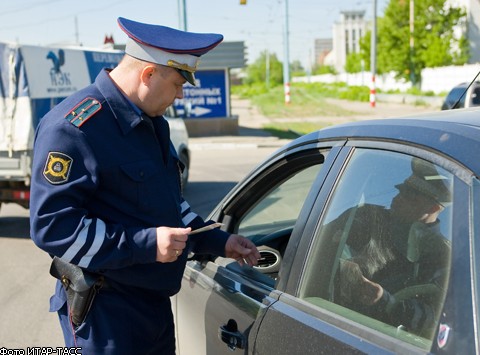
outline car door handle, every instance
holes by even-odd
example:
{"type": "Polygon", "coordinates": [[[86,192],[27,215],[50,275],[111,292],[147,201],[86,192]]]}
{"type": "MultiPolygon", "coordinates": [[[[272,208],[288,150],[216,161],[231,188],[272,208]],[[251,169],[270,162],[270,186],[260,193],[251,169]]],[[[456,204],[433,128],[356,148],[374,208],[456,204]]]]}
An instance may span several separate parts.
{"type": "Polygon", "coordinates": [[[244,335],[238,331],[238,327],[236,321],[231,318],[227,323],[227,324],[220,327],[218,333],[219,338],[225,343],[226,343],[229,349],[232,350],[241,349],[245,349],[246,340],[244,335]]]}

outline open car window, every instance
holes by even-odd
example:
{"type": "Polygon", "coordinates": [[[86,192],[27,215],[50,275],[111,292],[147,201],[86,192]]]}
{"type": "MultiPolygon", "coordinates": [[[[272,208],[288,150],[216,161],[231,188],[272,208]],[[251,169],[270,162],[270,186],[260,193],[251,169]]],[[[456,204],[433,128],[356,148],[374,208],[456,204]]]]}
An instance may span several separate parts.
{"type": "Polygon", "coordinates": [[[314,164],[314,165],[306,167],[299,171],[295,171],[283,181],[274,187],[265,195],[260,198],[249,212],[245,214],[239,224],[238,233],[248,237],[256,235],[262,237],[265,233],[258,233],[261,229],[270,232],[274,232],[280,228],[293,227],[312,184],[318,174],[321,164],[314,164]]]}
{"type": "Polygon", "coordinates": [[[299,296],[307,302],[336,313],[353,321],[428,350],[436,332],[448,285],[451,254],[452,214],[451,209],[453,176],[442,168],[424,160],[403,154],[378,150],[356,149],[350,158],[333,192],[319,224],[308,256],[300,286],[299,296]]]}
{"type": "Polygon", "coordinates": [[[298,217],[309,194],[311,187],[319,174],[329,150],[312,149],[292,154],[278,161],[268,168],[246,187],[229,208],[227,212],[234,220],[236,232],[252,240],[258,247],[262,257],[255,269],[275,280],[278,274],[285,250],[298,217]]]}

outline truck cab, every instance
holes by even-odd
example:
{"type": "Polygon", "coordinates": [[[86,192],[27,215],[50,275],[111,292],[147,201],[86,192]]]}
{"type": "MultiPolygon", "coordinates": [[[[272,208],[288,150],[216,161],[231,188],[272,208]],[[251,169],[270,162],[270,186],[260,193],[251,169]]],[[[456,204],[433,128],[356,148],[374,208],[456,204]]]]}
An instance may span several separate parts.
{"type": "MultiPolygon", "coordinates": [[[[41,118],[57,104],[68,96],[92,83],[103,68],[113,68],[118,64],[124,55],[123,51],[114,50],[90,49],[83,47],[49,47],[0,43],[0,203],[15,203],[29,209],[31,169],[33,153],[33,145],[35,130],[41,118]]],[[[183,120],[177,116],[172,106],[165,115],[170,125],[171,139],[185,168],[182,175],[183,185],[187,183],[190,160],[190,152],[188,146],[188,133],[183,120]]]]}

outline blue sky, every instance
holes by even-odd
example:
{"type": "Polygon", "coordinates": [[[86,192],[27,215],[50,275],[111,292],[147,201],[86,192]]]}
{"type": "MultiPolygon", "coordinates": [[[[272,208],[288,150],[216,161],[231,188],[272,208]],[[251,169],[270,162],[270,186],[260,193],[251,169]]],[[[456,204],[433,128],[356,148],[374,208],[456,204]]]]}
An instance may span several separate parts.
{"type": "MultiPolygon", "coordinates": [[[[179,0],[76,0],[16,0],[0,2],[0,41],[17,42],[21,44],[49,45],[63,43],[74,43],[78,39],[84,45],[90,47],[98,47],[102,45],[104,36],[112,34],[117,43],[124,43],[126,37],[117,25],[116,20],[119,16],[142,22],[160,24],[179,29],[179,0]]],[[[284,53],[283,47],[285,10],[284,0],[247,0],[247,5],[240,5],[240,0],[186,0],[188,31],[222,33],[225,37],[225,41],[246,41],[248,62],[253,62],[264,49],[276,53],[279,59],[283,61],[284,53]]],[[[367,19],[372,18],[373,0],[288,0],[289,8],[289,33],[290,61],[299,59],[306,67],[313,56],[314,38],[332,38],[332,24],[339,19],[340,11],[351,10],[365,10],[367,19]]],[[[377,0],[377,15],[381,16],[389,0],[377,0]]]]}

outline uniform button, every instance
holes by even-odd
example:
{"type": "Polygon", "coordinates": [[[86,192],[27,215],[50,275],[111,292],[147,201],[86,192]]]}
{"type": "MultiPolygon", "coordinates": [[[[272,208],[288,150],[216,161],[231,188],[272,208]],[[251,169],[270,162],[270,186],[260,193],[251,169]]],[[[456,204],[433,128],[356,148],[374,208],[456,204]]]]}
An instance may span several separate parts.
{"type": "Polygon", "coordinates": [[[142,171],[140,171],[139,175],[141,176],[139,177],[144,177],[144,172],[142,171]]]}

